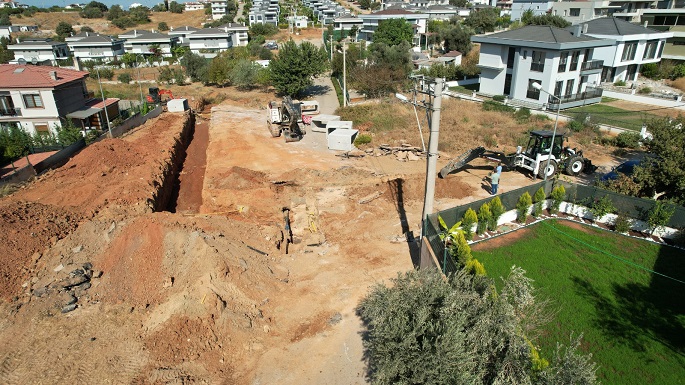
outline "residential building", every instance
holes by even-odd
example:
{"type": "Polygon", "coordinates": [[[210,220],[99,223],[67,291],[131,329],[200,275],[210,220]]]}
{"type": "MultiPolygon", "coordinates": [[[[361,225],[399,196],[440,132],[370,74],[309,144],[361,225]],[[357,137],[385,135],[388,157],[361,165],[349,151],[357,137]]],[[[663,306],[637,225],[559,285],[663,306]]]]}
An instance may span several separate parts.
{"type": "Polygon", "coordinates": [[[187,11],[192,11],[203,10],[205,6],[204,3],[198,2],[187,2],[185,3],[184,4],[184,10],[187,11]]]}
{"type": "Polygon", "coordinates": [[[13,126],[18,126],[24,129],[29,134],[55,132],[67,115],[84,107],[92,97],[87,89],[85,80],[88,76],[88,72],[45,66],[5,64],[0,66],[0,126],[4,127],[13,126]]]}
{"type": "Polygon", "coordinates": [[[308,16],[299,15],[297,16],[289,16],[288,15],[287,20],[289,24],[296,28],[307,28],[308,24],[308,16]]]}
{"type": "Polygon", "coordinates": [[[208,58],[213,58],[219,53],[232,47],[232,35],[234,34],[226,29],[214,28],[204,28],[206,29],[201,29],[191,34],[187,35],[188,43],[191,52],[201,55],[208,58]]]}
{"type": "Polygon", "coordinates": [[[426,54],[420,53],[415,53],[415,57],[416,57],[413,61],[414,67],[417,69],[428,69],[432,66],[437,64],[444,65],[449,65],[456,66],[461,64],[462,57],[462,53],[458,51],[451,51],[443,55],[433,58],[429,58],[426,54]]]}
{"type": "MultiPolygon", "coordinates": [[[[154,55],[154,49],[157,48],[162,57],[170,57],[172,54],[172,49],[178,45],[178,38],[176,37],[154,32],[148,32],[141,34],[135,33],[133,37],[127,37],[124,43],[124,48],[127,53],[150,55],[154,55]]],[[[120,35],[122,38],[124,35],[120,35]]]]}
{"type": "Polygon", "coordinates": [[[178,38],[179,44],[187,46],[189,42],[187,36],[201,29],[190,26],[183,26],[176,28],[171,28],[168,32],[169,36],[178,38]]]}
{"type": "Polygon", "coordinates": [[[615,43],[610,46],[596,47],[592,58],[604,61],[600,82],[635,81],[642,65],[649,63],[656,63],[660,61],[667,39],[673,37],[673,32],[662,32],[631,23],[615,17],[609,17],[596,19],[580,24],[585,35],[601,39],[611,40],[615,43]]]}
{"type": "Polygon", "coordinates": [[[0,37],[4,37],[12,39],[10,34],[20,32],[34,32],[38,31],[38,27],[34,25],[12,25],[10,26],[0,26],[0,37]]]}
{"type": "Polygon", "coordinates": [[[280,13],[280,7],[277,0],[255,0],[248,14],[248,21],[249,25],[258,24],[270,24],[277,25],[280,13]]]}
{"type": "Polygon", "coordinates": [[[14,59],[11,63],[31,63],[36,64],[40,63],[57,66],[57,60],[62,60],[70,57],[69,48],[65,42],[57,42],[50,39],[28,39],[21,41],[18,38],[16,44],[8,45],[8,49],[14,52],[14,59]]]}
{"type": "Polygon", "coordinates": [[[215,20],[221,19],[223,17],[227,14],[227,10],[228,4],[227,0],[211,0],[212,19],[215,20]]]}
{"type": "Polygon", "coordinates": [[[591,20],[597,18],[612,16],[617,17],[630,22],[639,22],[641,14],[645,11],[657,7],[657,0],[595,0],[593,1],[566,1],[554,2],[552,5],[552,14],[560,16],[573,24],[591,20]]]}
{"type": "Polygon", "coordinates": [[[505,95],[516,103],[537,107],[546,106],[552,108],[559,106],[559,100],[542,93],[532,83],[538,83],[545,90],[560,98],[562,109],[601,101],[602,90],[595,87],[604,64],[602,60],[596,60],[594,54],[596,48],[614,45],[614,41],[594,38],[582,34],[582,27],[578,26],[572,31],[549,26],[526,26],[521,28],[487,35],[472,36],[472,42],[481,44],[480,49],[479,66],[481,70],[480,81],[480,92],[489,95],[505,95]]]}
{"type": "Polygon", "coordinates": [[[117,58],[125,53],[123,39],[116,39],[109,36],[96,34],[89,32],[84,32],[66,39],[72,41],[67,41],[68,46],[73,56],[80,59],[85,60],[101,59],[110,60],[117,58]]]}
{"type": "Polygon", "coordinates": [[[350,31],[356,25],[357,30],[360,31],[363,24],[363,20],[359,18],[355,17],[340,17],[335,19],[333,25],[335,31],[350,31]]]}
{"type": "Polygon", "coordinates": [[[520,20],[524,12],[531,10],[535,16],[547,14],[552,7],[555,1],[549,0],[513,0],[511,7],[511,11],[510,16],[512,21],[520,20]]]}
{"type": "Polygon", "coordinates": [[[358,40],[365,40],[371,43],[373,36],[373,34],[381,21],[393,19],[404,19],[411,24],[414,30],[414,35],[412,45],[418,49],[420,45],[420,36],[426,33],[426,27],[429,16],[424,13],[416,13],[403,10],[384,10],[366,15],[359,15],[359,17],[363,23],[362,27],[358,35],[358,40]]]}
{"type": "Polygon", "coordinates": [[[216,28],[223,29],[227,32],[232,32],[232,46],[235,47],[243,46],[247,46],[249,39],[248,32],[250,28],[243,24],[237,23],[227,23],[216,28]]]}
{"type": "Polygon", "coordinates": [[[685,61],[685,9],[655,9],[643,11],[641,21],[651,29],[666,32],[671,32],[673,36],[668,38],[663,48],[662,58],[681,61],[685,61]]]}

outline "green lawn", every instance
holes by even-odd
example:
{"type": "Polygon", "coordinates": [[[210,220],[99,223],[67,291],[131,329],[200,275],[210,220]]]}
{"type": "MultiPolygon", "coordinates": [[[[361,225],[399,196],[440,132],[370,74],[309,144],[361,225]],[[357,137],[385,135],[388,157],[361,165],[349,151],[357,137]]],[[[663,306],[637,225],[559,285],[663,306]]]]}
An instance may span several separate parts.
{"type": "Polygon", "coordinates": [[[599,103],[591,105],[564,110],[563,114],[576,118],[580,115],[590,114],[592,123],[605,124],[633,130],[640,131],[642,127],[643,123],[647,123],[654,119],[660,119],[659,116],[643,112],[630,111],[599,103]]]}
{"type": "Polygon", "coordinates": [[[455,92],[471,95],[473,91],[478,91],[479,89],[480,84],[476,83],[478,84],[471,84],[463,86],[459,86],[449,87],[449,90],[455,92]]]}
{"type": "Polygon", "coordinates": [[[489,277],[505,277],[513,264],[522,267],[540,291],[540,295],[551,300],[555,311],[554,320],[546,326],[544,335],[538,342],[545,357],[550,357],[557,341],[568,344],[570,332],[585,334],[582,349],[592,354],[595,362],[599,365],[598,377],[602,384],[685,384],[685,281],[685,267],[685,252],[675,248],[658,245],[590,227],[582,231],[569,227],[565,221],[548,220],[531,227],[510,243],[492,250],[478,250],[487,247],[487,243],[474,247],[473,256],[484,264],[489,277]],[[652,273],[648,269],[673,277],[677,280],[652,273]]]}

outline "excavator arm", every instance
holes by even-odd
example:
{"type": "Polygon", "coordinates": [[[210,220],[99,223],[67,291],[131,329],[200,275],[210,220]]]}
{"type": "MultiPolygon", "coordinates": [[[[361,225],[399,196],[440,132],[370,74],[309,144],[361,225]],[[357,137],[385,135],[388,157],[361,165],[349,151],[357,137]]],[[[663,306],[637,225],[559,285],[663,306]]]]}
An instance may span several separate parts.
{"type": "Polygon", "coordinates": [[[453,172],[459,171],[472,161],[478,158],[483,158],[498,162],[502,162],[503,166],[508,169],[514,167],[514,162],[515,154],[509,155],[499,152],[488,150],[483,147],[477,147],[467,151],[458,157],[450,161],[446,166],[442,168],[439,174],[441,178],[445,178],[448,175],[453,172]]]}

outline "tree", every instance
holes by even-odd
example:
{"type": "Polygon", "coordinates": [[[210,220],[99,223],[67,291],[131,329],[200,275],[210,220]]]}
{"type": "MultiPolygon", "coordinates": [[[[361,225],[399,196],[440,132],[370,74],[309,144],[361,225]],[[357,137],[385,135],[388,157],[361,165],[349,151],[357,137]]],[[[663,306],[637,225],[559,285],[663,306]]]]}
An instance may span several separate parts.
{"type": "Polygon", "coordinates": [[[468,0],[449,0],[449,5],[452,5],[460,8],[464,8],[467,6],[468,2],[468,0]]]}
{"type": "Polygon", "coordinates": [[[261,35],[267,37],[275,35],[278,31],[278,27],[272,24],[261,24],[257,23],[259,24],[254,24],[249,27],[249,36],[254,37],[261,35]]]}
{"type": "Polygon", "coordinates": [[[114,5],[112,5],[112,6],[107,13],[107,19],[111,21],[122,17],[126,15],[126,12],[122,9],[120,5],[116,4],[114,5]]]}
{"type": "Polygon", "coordinates": [[[474,29],[476,33],[480,33],[491,32],[495,29],[499,15],[499,8],[485,8],[474,12],[471,12],[469,16],[464,20],[464,24],[474,29]]]}
{"type": "Polygon", "coordinates": [[[165,22],[159,22],[158,25],[158,30],[161,31],[168,31],[169,29],[169,27],[167,23],[165,22]]]}
{"type": "Polygon", "coordinates": [[[524,11],[521,17],[521,22],[525,25],[546,25],[561,28],[566,28],[572,24],[561,17],[561,16],[549,14],[535,15],[532,9],[527,9],[529,10],[524,11]]]}
{"type": "Polygon", "coordinates": [[[184,54],[180,60],[180,64],[181,64],[192,81],[200,81],[204,82],[208,80],[205,76],[208,64],[206,59],[202,56],[189,51],[184,54]]]}
{"type": "Polygon", "coordinates": [[[80,28],[80,32],[95,32],[91,27],[87,26],[83,26],[80,28]]]}
{"type": "Polygon", "coordinates": [[[444,48],[446,52],[454,50],[461,52],[465,55],[471,50],[472,45],[470,38],[476,33],[469,27],[459,24],[446,29],[439,34],[440,39],[444,41],[444,48]]]}
{"type": "Polygon", "coordinates": [[[321,74],[326,70],[327,58],[328,56],[324,48],[318,48],[306,41],[298,45],[291,39],[282,45],[277,56],[270,62],[269,67],[271,74],[271,80],[274,86],[279,93],[292,96],[300,95],[307,87],[313,84],[312,78],[321,74]]]}
{"type": "Polygon", "coordinates": [[[350,29],[349,32],[349,36],[352,37],[355,42],[356,42],[357,35],[359,31],[359,29],[357,25],[353,25],[350,29]]]}
{"type": "Polygon", "coordinates": [[[532,198],[528,192],[524,192],[520,197],[518,201],[516,206],[517,214],[517,221],[521,223],[525,223],[528,213],[529,209],[532,204],[532,198]]]}
{"type": "Polygon", "coordinates": [[[180,14],[183,13],[184,9],[184,5],[180,4],[175,1],[171,1],[169,5],[169,11],[172,13],[176,13],[180,14]]]}
{"type": "Polygon", "coordinates": [[[393,384],[594,384],[596,368],[588,356],[577,354],[578,346],[575,342],[565,350],[561,347],[551,364],[539,359],[537,365],[531,364],[539,354],[532,343],[542,324],[548,322],[544,302],[537,299],[537,293],[522,269],[513,267],[498,293],[494,289],[494,282],[491,278],[462,271],[445,279],[437,270],[419,270],[397,275],[389,287],[378,283],[360,303],[358,312],[366,327],[364,345],[368,359],[371,383],[380,385],[393,384]],[[561,379],[570,379],[565,382],[554,382],[561,379]]]}
{"type": "Polygon", "coordinates": [[[71,24],[63,21],[60,21],[57,26],[55,31],[58,36],[61,40],[64,40],[64,38],[70,36],[74,32],[73,28],[71,24]]]}
{"type": "Polygon", "coordinates": [[[101,12],[105,12],[108,11],[108,7],[104,4],[100,2],[95,1],[91,1],[91,2],[87,4],[85,8],[91,7],[98,8],[101,12]]]}
{"type": "Polygon", "coordinates": [[[685,126],[685,117],[680,116],[673,119],[656,119],[648,124],[648,131],[652,134],[652,138],[644,143],[648,151],[655,156],[646,158],[634,171],[633,178],[640,186],[639,196],[648,197],[661,197],[665,199],[670,199],[679,204],[685,204],[685,154],[685,130],[681,127],[685,126]]]}
{"type": "Polygon", "coordinates": [[[396,19],[383,20],[378,23],[378,27],[373,35],[373,43],[382,43],[390,46],[394,46],[404,42],[411,43],[413,38],[413,29],[411,24],[404,18],[396,19]]]}
{"type": "Polygon", "coordinates": [[[103,17],[103,12],[100,8],[96,7],[87,6],[80,13],[81,17],[90,19],[103,17]]]}
{"type": "Polygon", "coordinates": [[[14,55],[13,51],[9,50],[7,47],[10,42],[11,41],[7,38],[3,36],[4,37],[0,37],[0,64],[5,64],[9,63],[9,61],[14,59],[14,55]]]}
{"type": "Polygon", "coordinates": [[[80,129],[76,127],[71,119],[65,119],[61,126],[57,130],[57,137],[60,144],[64,146],[67,146],[72,144],[83,138],[80,129]]]}
{"type": "Polygon", "coordinates": [[[240,59],[233,67],[229,73],[229,79],[233,85],[240,89],[251,89],[256,83],[259,71],[262,67],[259,65],[248,59],[240,59]]]}
{"type": "Polygon", "coordinates": [[[12,24],[9,15],[6,13],[2,13],[4,14],[0,15],[0,26],[11,26],[12,24]]]}
{"type": "Polygon", "coordinates": [[[149,16],[150,14],[150,9],[144,6],[137,6],[139,7],[132,8],[129,12],[129,17],[133,20],[138,23],[145,23],[150,22],[149,16]]]}

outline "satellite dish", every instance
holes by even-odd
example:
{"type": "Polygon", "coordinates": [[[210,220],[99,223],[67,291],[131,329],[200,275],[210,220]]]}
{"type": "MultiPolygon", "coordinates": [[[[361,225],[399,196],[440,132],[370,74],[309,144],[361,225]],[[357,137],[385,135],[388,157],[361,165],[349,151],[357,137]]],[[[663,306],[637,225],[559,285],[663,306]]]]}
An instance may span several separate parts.
{"type": "Polygon", "coordinates": [[[20,58],[17,60],[18,64],[23,65],[27,64],[26,63],[26,60],[24,58],[20,58]]]}

